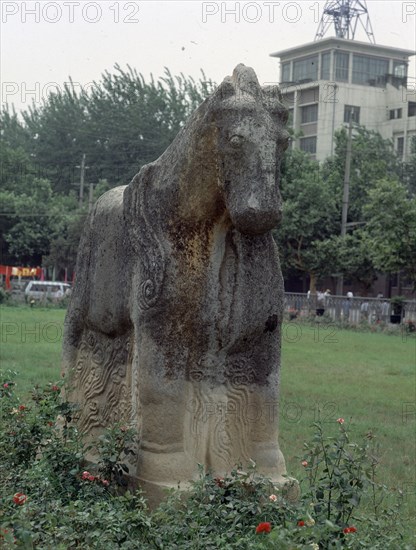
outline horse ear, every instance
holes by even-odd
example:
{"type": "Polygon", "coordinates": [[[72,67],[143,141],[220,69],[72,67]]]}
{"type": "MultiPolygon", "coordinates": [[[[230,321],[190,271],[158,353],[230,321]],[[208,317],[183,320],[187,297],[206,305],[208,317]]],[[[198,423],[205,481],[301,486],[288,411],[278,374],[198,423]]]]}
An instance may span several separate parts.
{"type": "Polygon", "coordinates": [[[240,93],[244,95],[246,94],[250,95],[257,100],[260,99],[261,93],[261,88],[255,72],[251,67],[248,67],[243,64],[238,64],[235,68],[233,72],[232,78],[235,84],[236,90],[240,93]]]}
{"type": "Polygon", "coordinates": [[[223,81],[218,87],[215,92],[215,96],[217,96],[220,100],[221,101],[229,98],[235,95],[235,89],[231,78],[230,77],[226,77],[223,81]]]}
{"type": "Polygon", "coordinates": [[[282,98],[282,95],[280,89],[277,85],[266,85],[262,87],[262,90],[264,98],[268,100],[273,101],[281,102],[282,98]]]}
{"type": "Polygon", "coordinates": [[[282,102],[282,95],[280,90],[278,86],[274,85],[268,85],[262,87],[263,98],[266,108],[274,115],[278,116],[282,123],[286,125],[288,118],[288,111],[285,107],[282,102]]]}

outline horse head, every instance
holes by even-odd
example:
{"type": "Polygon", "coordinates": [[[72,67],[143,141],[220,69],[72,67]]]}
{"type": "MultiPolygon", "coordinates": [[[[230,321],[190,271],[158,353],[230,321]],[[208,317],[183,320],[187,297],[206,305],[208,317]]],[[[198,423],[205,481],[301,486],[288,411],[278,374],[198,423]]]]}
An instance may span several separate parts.
{"type": "Polygon", "coordinates": [[[240,64],[235,69],[232,76],[225,79],[209,100],[213,118],[211,124],[216,127],[217,159],[217,177],[232,224],[241,233],[252,235],[262,234],[272,229],[279,223],[281,216],[281,199],[279,189],[280,163],[284,152],[287,147],[289,135],[284,129],[287,118],[287,111],[282,104],[280,92],[277,86],[261,87],[253,69],[240,64]]]}

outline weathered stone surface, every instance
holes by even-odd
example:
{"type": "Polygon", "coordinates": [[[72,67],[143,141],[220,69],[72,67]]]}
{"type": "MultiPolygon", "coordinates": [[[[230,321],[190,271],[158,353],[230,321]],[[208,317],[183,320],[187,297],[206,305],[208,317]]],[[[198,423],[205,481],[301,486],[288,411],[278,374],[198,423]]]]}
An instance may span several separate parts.
{"type": "Polygon", "coordinates": [[[281,202],[278,186],[280,160],[287,143],[286,116],[277,87],[260,88],[253,69],[240,65],[196,111],[160,159],[143,167],[128,186],[112,189],[98,200],[86,224],[79,252],[76,283],[66,319],[64,343],[64,363],[72,388],[69,398],[82,404],[80,428],[93,437],[114,421],[124,421],[137,428],[140,436],[132,472],[154,496],[158,487],[185,482],[197,475],[197,462],[205,465],[220,476],[237,464],[254,460],[261,472],[280,482],[286,466],[278,444],[277,402],[278,398],[283,286],[277,250],[271,232],[281,217],[281,202]]]}

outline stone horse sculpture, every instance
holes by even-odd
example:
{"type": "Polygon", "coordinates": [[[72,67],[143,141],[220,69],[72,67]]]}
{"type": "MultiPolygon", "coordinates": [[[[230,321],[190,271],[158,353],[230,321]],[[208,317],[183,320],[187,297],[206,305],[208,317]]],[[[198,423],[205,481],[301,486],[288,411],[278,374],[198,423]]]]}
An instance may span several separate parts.
{"type": "Polygon", "coordinates": [[[69,377],[69,399],[81,404],[79,427],[92,438],[117,420],[138,428],[138,448],[129,473],[157,500],[157,488],[172,486],[196,477],[198,462],[220,476],[239,463],[255,462],[259,471],[280,483],[286,467],[278,443],[277,401],[278,397],[283,286],[277,250],[271,232],[281,218],[281,200],[278,188],[280,162],[289,137],[284,128],[287,116],[277,87],[261,87],[253,70],[240,64],[198,108],[162,156],[141,169],[128,186],[115,188],[100,197],[86,223],[77,261],[77,278],[65,324],[63,361],[69,377]]]}

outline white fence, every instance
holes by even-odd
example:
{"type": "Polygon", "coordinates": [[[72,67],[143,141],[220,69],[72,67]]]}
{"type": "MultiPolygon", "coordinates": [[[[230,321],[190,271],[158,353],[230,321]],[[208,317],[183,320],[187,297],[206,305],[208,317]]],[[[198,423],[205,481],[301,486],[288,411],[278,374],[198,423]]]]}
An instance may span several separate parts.
{"type": "Polygon", "coordinates": [[[384,323],[416,322],[416,300],[408,300],[404,303],[401,315],[396,316],[391,300],[384,298],[377,298],[336,296],[329,295],[318,301],[318,295],[308,295],[300,293],[285,293],[285,312],[293,319],[299,317],[306,317],[314,314],[318,316],[327,315],[334,321],[342,321],[354,325],[364,322],[368,322],[370,324],[383,322],[384,323]]]}

